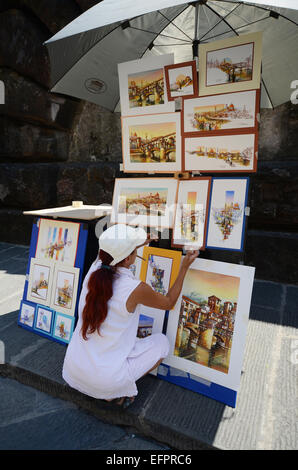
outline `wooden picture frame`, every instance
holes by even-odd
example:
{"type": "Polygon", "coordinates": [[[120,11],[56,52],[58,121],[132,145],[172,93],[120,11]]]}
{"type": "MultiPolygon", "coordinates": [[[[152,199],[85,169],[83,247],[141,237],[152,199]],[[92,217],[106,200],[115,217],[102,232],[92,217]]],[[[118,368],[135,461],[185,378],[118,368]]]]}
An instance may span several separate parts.
{"type": "Polygon", "coordinates": [[[173,223],[176,195],[178,183],[176,179],[172,178],[158,178],[116,178],[114,187],[111,220],[112,223],[123,223],[131,225],[138,225],[146,227],[165,228],[172,228],[173,223]]]}
{"type": "Polygon", "coordinates": [[[172,235],[171,246],[175,248],[182,248],[185,246],[195,246],[201,250],[205,250],[206,240],[207,224],[209,209],[210,192],[212,177],[198,177],[187,180],[180,180],[178,186],[174,225],[172,235]]]}
{"type": "Polygon", "coordinates": [[[260,90],[251,90],[247,91],[233,92],[188,99],[184,98],[182,101],[182,109],[181,132],[183,137],[198,137],[229,134],[233,132],[241,133],[258,131],[258,121],[260,109],[260,90]]]}
{"type": "Polygon", "coordinates": [[[51,300],[52,287],[54,272],[54,263],[44,259],[36,258],[31,258],[27,293],[27,300],[35,303],[44,305],[49,307],[51,300]]]}
{"type": "Polygon", "coordinates": [[[184,97],[190,98],[198,96],[198,75],[196,67],[196,61],[188,61],[176,64],[170,65],[164,67],[168,101],[173,101],[177,98],[184,97]],[[174,89],[178,86],[178,90],[174,89]]]}
{"type": "Polygon", "coordinates": [[[199,45],[199,96],[203,96],[254,89],[259,89],[261,80],[262,40],[262,31],[248,34],[199,45]]]}
{"type": "Polygon", "coordinates": [[[123,63],[118,64],[118,70],[120,93],[121,116],[133,116],[147,114],[166,113],[175,111],[175,107],[174,103],[168,102],[166,88],[164,66],[169,65],[174,63],[174,53],[157,56],[152,56],[123,63]]]}
{"type": "Polygon", "coordinates": [[[212,180],[210,202],[206,240],[206,248],[239,251],[243,251],[246,219],[246,210],[248,198],[249,182],[249,177],[230,178],[220,177],[214,177],[212,180]]]}
{"type": "MultiPolygon", "coordinates": [[[[203,383],[215,384],[230,390],[237,392],[239,388],[246,333],[249,315],[255,268],[253,267],[197,258],[192,264],[185,277],[181,294],[174,310],[169,316],[166,335],[170,343],[170,352],[162,363],[203,379],[203,383]]],[[[216,400],[225,401],[225,394],[217,393],[216,400]]]]}
{"type": "Polygon", "coordinates": [[[184,166],[182,171],[198,171],[203,174],[206,173],[255,173],[257,169],[258,141],[258,133],[250,133],[244,132],[242,133],[232,133],[221,135],[217,135],[198,137],[187,137],[183,139],[183,147],[182,152],[184,157],[183,162],[184,166]]]}
{"type": "Polygon", "coordinates": [[[181,171],[182,165],[182,158],[181,151],[182,147],[181,136],[181,116],[180,112],[173,113],[155,114],[127,117],[122,118],[122,141],[123,171],[126,173],[172,173],[181,171]]]}
{"type": "Polygon", "coordinates": [[[80,269],[65,265],[61,263],[55,263],[55,267],[52,292],[51,303],[50,305],[53,310],[58,311],[65,314],[69,316],[73,316],[75,315],[79,277],[80,275],[80,269]]]}

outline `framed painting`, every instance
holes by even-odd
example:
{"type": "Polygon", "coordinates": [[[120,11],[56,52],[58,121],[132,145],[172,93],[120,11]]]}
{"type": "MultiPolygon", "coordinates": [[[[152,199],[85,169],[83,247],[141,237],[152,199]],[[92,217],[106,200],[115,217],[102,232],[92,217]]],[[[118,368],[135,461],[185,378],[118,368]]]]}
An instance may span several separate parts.
{"type": "Polygon", "coordinates": [[[209,248],[243,251],[246,218],[245,209],[247,204],[249,183],[249,178],[244,177],[240,178],[213,178],[212,180],[210,205],[207,230],[207,238],[206,247],[209,248]]]}
{"type": "Polygon", "coordinates": [[[211,177],[195,178],[189,180],[183,180],[179,181],[174,225],[171,246],[181,248],[184,246],[195,246],[203,250],[205,249],[205,241],[209,204],[211,181],[211,177]]]}
{"type": "Polygon", "coordinates": [[[159,173],[167,173],[181,171],[181,123],[180,112],[172,113],[146,115],[135,117],[126,117],[122,118],[122,137],[123,169],[124,172],[159,173]]]}
{"type": "Polygon", "coordinates": [[[262,50],[262,32],[256,32],[248,34],[199,45],[199,96],[202,96],[256,89],[260,89],[262,50]]]}
{"type": "Polygon", "coordinates": [[[168,102],[165,81],[164,66],[169,65],[174,63],[174,54],[166,54],[166,55],[152,56],[119,64],[118,68],[120,95],[121,112],[122,116],[127,116],[173,112],[175,111],[175,106],[173,102],[168,102]]]}
{"type": "Polygon", "coordinates": [[[75,314],[76,303],[80,269],[68,266],[61,263],[56,263],[55,266],[51,303],[51,308],[56,311],[59,311],[60,313],[64,313],[69,316],[74,316],[75,314]]]}
{"type": "MultiPolygon", "coordinates": [[[[175,309],[169,316],[166,334],[170,343],[170,353],[163,363],[202,379],[212,384],[237,391],[239,387],[247,327],[249,315],[255,268],[241,265],[220,262],[198,258],[192,264],[185,277],[180,297],[175,309]]],[[[217,399],[221,400],[219,392],[217,399]]]]}
{"type": "Polygon", "coordinates": [[[257,166],[257,148],[258,150],[257,134],[253,133],[235,134],[219,135],[207,137],[188,137],[184,139],[184,148],[183,150],[185,171],[199,171],[202,173],[214,173],[218,172],[223,173],[239,173],[256,172],[257,166]]]}
{"type": "Polygon", "coordinates": [[[54,338],[60,342],[67,343],[67,345],[70,341],[73,333],[74,328],[74,324],[75,318],[72,316],[67,315],[56,311],[55,314],[54,324],[53,329],[53,338],[54,338]]]}
{"type": "Polygon", "coordinates": [[[52,330],[54,318],[54,312],[51,308],[43,306],[44,305],[37,305],[36,310],[36,316],[34,324],[34,329],[37,331],[49,336],[52,334],[52,330]]]}
{"type": "Polygon", "coordinates": [[[111,220],[112,223],[122,223],[134,225],[163,228],[172,228],[173,224],[174,210],[176,198],[177,186],[177,180],[173,178],[120,178],[115,180],[113,196],[111,220]]]}
{"type": "Polygon", "coordinates": [[[50,261],[46,261],[45,259],[35,258],[31,258],[30,265],[29,277],[27,295],[27,300],[38,304],[42,304],[47,306],[50,304],[51,296],[51,292],[53,279],[54,269],[54,263],[50,261]]]}
{"type": "Polygon", "coordinates": [[[250,91],[230,93],[191,99],[184,99],[182,109],[182,136],[197,136],[220,135],[231,132],[233,129],[238,133],[242,131],[248,131],[253,132],[258,130],[258,118],[260,98],[260,94],[259,90],[250,90],[250,91]]]}
{"type": "Polygon", "coordinates": [[[181,63],[170,65],[164,67],[165,71],[165,75],[168,101],[174,101],[176,98],[185,97],[191,98],[192,97],[198,96],[198,76],[196,68],[196,61],[189,61],[181,63]]]}
{"type": "Polygon", "coordinates": [[[33,329],[35,315],[36,305],[31,303],[24,300],[22,300],[20,306],[20,308],[18,320],[18,324],[19,324],[24,327],[29,329],[33,329]]]}
{"type": "Polygon", "coordinates": [[[79,237],[80,225],[79,223],[41,218],[39,220],[39,229],[36,250],[35,257],[46,260],[60,262],[70,266],[74,266],[76,258],[79,237]]]}

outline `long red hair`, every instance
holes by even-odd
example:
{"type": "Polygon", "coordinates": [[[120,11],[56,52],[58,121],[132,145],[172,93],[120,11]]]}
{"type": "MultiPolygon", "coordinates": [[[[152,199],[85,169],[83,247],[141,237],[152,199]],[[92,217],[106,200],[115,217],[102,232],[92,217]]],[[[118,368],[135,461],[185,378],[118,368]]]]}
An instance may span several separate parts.
{"type": "Polygon", "coordinates": [[[87,340],[87,334],[91,334],[97,331],[100,335],[100,327],[106,318],[108,309],[107,304],[113,293],[113,281],[116,275],[116,266],[110,266],[113,259],[109,254],[102,250],[99,253],[99,258],[104,266],[109,266],[108,268],[102,267],[93,272],[90,277],[88,283],[88,291],[85,304],[82,315],[82,326],[81,331],[83,339],[87,340]]]}

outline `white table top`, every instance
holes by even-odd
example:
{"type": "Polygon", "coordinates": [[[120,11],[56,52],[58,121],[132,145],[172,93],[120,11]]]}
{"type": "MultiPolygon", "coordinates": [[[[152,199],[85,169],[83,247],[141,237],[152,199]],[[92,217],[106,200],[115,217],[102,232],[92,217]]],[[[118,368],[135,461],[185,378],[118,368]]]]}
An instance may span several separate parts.
{"type": "Polygon", "coordinates": [[[26,215],[44,216],[56,218],[67,218],[87,220],[93,220],[102,217],[106,215],[110,215],[112,210],[112,205],[101,204],[103,205],[82,205],[77,207],[73,206],[69,206],[54,208],[45,209],[30,211],[24,211],[23,214],[26,215]]]}

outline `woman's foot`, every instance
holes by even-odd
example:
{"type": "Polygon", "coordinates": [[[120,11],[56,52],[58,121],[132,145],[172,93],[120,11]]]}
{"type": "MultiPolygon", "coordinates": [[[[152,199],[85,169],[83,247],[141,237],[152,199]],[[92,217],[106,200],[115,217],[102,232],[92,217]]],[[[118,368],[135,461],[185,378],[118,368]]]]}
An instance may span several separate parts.
{"type": "Polygon", "coordinates": [[[105,400],[106,402],[115,404],[124,408],[126,408],[131,405],[134,401],[135,397],[120,397],[122,398],[117,398],[108,400],[108,399],[105,400]]]}

